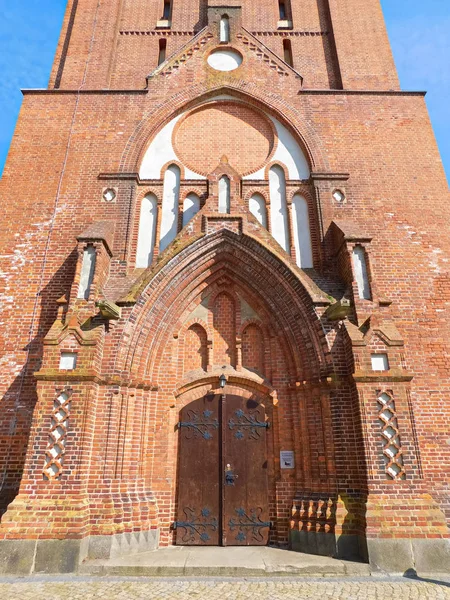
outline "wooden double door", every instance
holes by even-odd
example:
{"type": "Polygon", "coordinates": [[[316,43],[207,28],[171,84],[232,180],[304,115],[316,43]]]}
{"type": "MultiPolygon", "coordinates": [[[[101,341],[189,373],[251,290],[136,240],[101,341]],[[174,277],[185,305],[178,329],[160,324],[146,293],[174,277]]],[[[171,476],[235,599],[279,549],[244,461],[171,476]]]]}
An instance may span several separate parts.
{"type": "Polygon", "coordinates": [[[255,401],[232,395],[215,395],[211,394],[192,402],[181,411],[179,425],[178,502],[177,520],[174,525],[176,530],[176,544],[181,545],[221,545],[225,546],[250,545],[267,545],[270,527],[268,503],[267,464],[267,423],[264,407],[255,401]]]}

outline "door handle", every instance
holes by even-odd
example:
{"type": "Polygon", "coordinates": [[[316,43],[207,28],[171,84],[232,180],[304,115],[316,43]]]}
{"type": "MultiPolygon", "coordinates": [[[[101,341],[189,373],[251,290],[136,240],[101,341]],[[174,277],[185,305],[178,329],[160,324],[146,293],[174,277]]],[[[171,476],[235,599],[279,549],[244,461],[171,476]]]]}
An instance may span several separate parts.
{"type": "Polygon", "coordinates": [[[230,464],[227,464],[225,468],[225,484],[228,485],[234,485],[235,479],[237,479],[239,475],[234,474],[232,468],[230,464]]]}

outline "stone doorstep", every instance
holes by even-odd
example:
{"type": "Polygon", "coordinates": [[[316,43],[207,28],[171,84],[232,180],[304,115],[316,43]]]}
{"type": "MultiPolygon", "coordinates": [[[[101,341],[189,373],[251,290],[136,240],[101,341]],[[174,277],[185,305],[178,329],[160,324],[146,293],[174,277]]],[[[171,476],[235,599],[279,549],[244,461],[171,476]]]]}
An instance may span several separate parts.
{"type": "Polygon", "coordinates": [[[88,560],[80,565],[79,574],[122,576],[178,577],[183,576],[259,577],[293,576],[300,577],[356,577],[372,575],[368,564],[354,562],[266,547],[170,547],[127,557],[105,560],[88,560]]]}

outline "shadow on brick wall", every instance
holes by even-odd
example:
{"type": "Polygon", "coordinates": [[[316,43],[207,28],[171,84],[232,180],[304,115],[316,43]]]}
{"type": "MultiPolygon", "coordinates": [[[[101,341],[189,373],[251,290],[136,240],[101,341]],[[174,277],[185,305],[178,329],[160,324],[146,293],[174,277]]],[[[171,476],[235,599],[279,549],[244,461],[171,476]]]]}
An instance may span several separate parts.
{"type": "Polygon", "coordinates": [[[40,293],[41,301],[40,315],[37,325],[37,333],[28,345],[20,350],[28,352],[26,362],[17,376],[0,401],[0,517],[4,514],[8,506],[17,495],[22,477],[34,408],[37,400],[36,381],[34,374],[41,366],[43,355],[43,348],[42,341],[57,317],[57,300],[65,294],[69,294],[70,289],[75,273],[77,253],[75,248],[40,293]]]}

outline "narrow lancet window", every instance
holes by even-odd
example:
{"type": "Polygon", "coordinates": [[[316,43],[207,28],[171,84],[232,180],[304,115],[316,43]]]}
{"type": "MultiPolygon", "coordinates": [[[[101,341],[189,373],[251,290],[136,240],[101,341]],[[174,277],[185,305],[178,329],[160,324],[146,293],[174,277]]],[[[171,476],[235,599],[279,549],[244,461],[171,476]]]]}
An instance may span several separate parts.
{"type": "Polygon", "coordinates": [[[275,165],[270,169],[269,176],[270,201],[271,213],[271,233],[275,239],[285,251],[289,251],[288,219],[286,197],[286,183],[284,170],[279,165],[275,165]]]}
{"type": "Polygon", "coordinates": [[[161,224],[160,247],[161,252],[173,241],[177,234],[178,224],[179,193],[180,189],[180,180],[181,176],[180,169],[177,165],[170,165],[165,172],[163,190],[162,215],[161,224]]]}
{"type": "Polygon", "coordinates": [[[280,0],[279,3],[279,19],[282,20],[287,20],[287,16],[286,3],[282,0],[280,0]]]}
{"type": "Polygon", "coordinates": [[[353,250],[353,265],[355,278],[358,289],[359,298],[364,299],[371,300],[371,293],[367,269],[366,257],[364,248],[360,245],[356,245],[353,250]]]}
{"type": "Polygon", "coordinates": [[[290,66],[293,67],[293,62],[292,45],[290,40],[285,39],[283,42],[284,61],[290,66]]]}
{"type": "Polygon", "coordinates": [[[162,64],[166,59],[166,55],[167,41],[166,39],[160,39],[159,42],[159,51],[158,62],[158,66],[162,64]]]}
{"type": "Polygon", "coordinates": [[[198,196],[194,193],[190,193],[185,199],[183,205],[183,215],[182,226],[185,227],[189,222],[197,213],[200,209],[200,200],[198,196]]]}
{"type": "Polygon", "coordinates": [[[230,40],[230,27],[229,18],[226,14],[221,17],[220,24],[220,42],[224,43],[228,43],[230,40]]]}
{"type": "Polygon", "coordinates": [[[230,199],[230,179],[224,175],[219,181],[219,199],[218,212],[220,213],[229,214],[231,210],[230,199]]]}
{"type": "Polygon", "coordinates": [[[171,16],[172,8],[172,0],[164,0],[163,14],[162,19],[165,20],[170,20],[171,16]]]}
{"type": "Polygon", "coordinates": [[[96,259],[96,254],[94,246],[86,246],[88,247],[84,250],[81,271],[79,287],[77,297],[87,300],[89,299],[90,292],[94,276],[96,259]]]}
{"type": "Polygon", "coordinates": [[[136,268],[147,268],[152,262],[155,244],[157,220],[158,206],[156,196],[149,194],[143,198],[141,206],[136,263],[136,268]]]}
{"type": "Polygon", "coordinates": [[[292,214],[293,226],[294,242],[296,257],[296,262],[299,267],[304,268],[312,268],[313,266],[312,246],[311,241],[310,227],[307,201],[303,197],[296,193],[292,201],[292,214]]]}
{"type": "Polygon", "coordinates": [[[267,228],[267,221],[266,204],[264,199],[261,194],[256,193],[250,198],[249,203],[249,209],[250,211],[260,223],[263,227],[267,228]]]}

